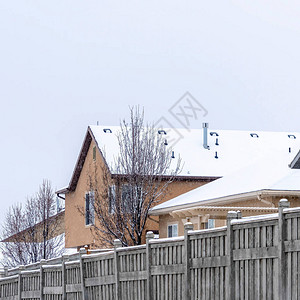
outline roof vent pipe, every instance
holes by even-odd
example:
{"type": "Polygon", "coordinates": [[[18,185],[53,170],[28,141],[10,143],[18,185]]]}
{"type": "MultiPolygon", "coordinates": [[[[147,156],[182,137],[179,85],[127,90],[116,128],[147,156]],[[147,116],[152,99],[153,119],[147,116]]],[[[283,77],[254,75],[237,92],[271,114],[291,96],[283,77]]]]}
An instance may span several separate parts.
{"type": "Polygon", "coordinates": [[[203,126],[203,146],[204,148],[209,150],[209,147],[207,141],[208,124],[209,123],[204,123],[202,124],[203,126]]]}

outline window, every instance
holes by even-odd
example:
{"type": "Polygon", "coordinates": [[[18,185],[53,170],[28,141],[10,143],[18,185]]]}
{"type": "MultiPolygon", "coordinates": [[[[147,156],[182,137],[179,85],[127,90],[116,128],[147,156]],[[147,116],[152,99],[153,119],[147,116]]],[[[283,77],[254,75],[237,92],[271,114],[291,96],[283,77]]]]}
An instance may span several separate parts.
{"type": "Polygon", "coordinates": [[[208,222],[204,223],[205,227],[205,229],[208,229],[215,228],[215,219],[208,219],[208,222]]]}
{"type": "Polygon", "coordinates": [[[132,186],[128,184],[124,184],[123,186],[122,184],[122,192],[121,196],[122,202],[123,207],[127,210],[125,211],[130,211],[130,203],[131,198],[132,186]]]}
{"type": "Polygon", "coordinates": [[[113,185],[109,187],[109,192],[108,190],[109,194],[108,196],[109,198],[109,213],[113,214],[115,212],[116,204],[116,189],[115,185],[113,185]]]}
{"type": "Polygon", "coordinates": [[[121,192],[122,205],[124,206],[125,210],[126,211],[130,213],[131,211],[135,209],[135,205],[137,205],[140,199],[141,201],[142,197],[142,188],[139,186],[132,185],[128,184],[124,184],[123,186],[122,184],[122,194],[121,192]]]}
{"type": "Polygon", "coordinates": [[[95,162],[96,158],[96,146],[94,146],[93,149],[93,159],[95,162]]]}
{"type": "Polygon", "coordinates": [[[177,237],[178,235],[178,224],[170,224],[172,225],[168,225],[168,237],[177,237]]]}
{"type": "Polygon", "coordinates": [[[85,198],[85,224],[88,225],[94,224],[95,219],[94,202],[95,196],[93,191],[86,193],[85,198]]]}

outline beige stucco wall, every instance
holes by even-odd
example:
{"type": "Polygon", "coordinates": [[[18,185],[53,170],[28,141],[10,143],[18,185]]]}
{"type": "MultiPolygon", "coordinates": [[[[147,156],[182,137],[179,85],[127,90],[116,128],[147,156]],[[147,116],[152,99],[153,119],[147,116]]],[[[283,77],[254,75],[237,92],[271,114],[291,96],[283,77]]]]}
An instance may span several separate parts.
{"type": "Polygon", "coordinates": [[[79,247],[85,245],[90,245],[94,244],[94,236],[92,233],[92,229],[93,229],[91,225],[85,225],[85,219],[84,214],[80,211],[84,212],[85,198],[85,194],[89,192],[89,182],[87,174],[96,163],[99,170],[101,170],[101,165],[103,162],[98,152],[96,158],[96,162],[95,163],[93,159],[93,148],[95,145],[94,141],[92,141],[89,148],[78,182],[75,191],[70,193],[66,194],[65,205],[65,227],[66,233],[65,244],[66,248],[73,247],[79,247]]]}

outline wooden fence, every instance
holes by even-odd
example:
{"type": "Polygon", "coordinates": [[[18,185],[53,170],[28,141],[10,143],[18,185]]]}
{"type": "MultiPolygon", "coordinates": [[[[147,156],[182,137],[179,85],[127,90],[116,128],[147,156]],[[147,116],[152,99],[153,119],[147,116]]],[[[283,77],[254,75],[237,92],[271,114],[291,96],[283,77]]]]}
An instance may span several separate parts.
{"type": "Polygon", "coordinates": [[[279,204],[279,213],[275,214],[250,218],[241,218],[238,212],[228,212],[228,226],[214,229],[192,231],[192,223],[186,223],[184,237],[165,239],[153,239],[153,233],[147,233],[147,244],[141,246],[122,248],[120,242],[116,240],[114,249],[103,253],[88,254],[82,249],[77,260],[70,261],[65,255],[61,263],[55,264],[42,260],[38,269],[30,270],[20,266],[17,274],[0,279],[0,299],[36,299],[55,300],[70,299],[81,300],[106,299],[139,300],[184,299],[188,300],[203,299],[289,299],[300,299],[300,208],[290,209],[288,200],[281,200],[279,204]]]}

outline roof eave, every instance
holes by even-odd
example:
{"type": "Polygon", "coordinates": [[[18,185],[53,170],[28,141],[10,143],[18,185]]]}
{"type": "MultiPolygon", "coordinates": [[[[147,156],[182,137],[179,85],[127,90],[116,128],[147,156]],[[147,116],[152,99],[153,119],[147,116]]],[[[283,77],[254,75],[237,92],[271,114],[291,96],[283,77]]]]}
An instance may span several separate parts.
{"type": "MultiPolygon", "coordinates": [[[[109,167],[106,162],[105,158],[91,129],[89,125],[83,142],[83,143],[76,162],[69,185],[66,189],[61,189],[68,193],[74,191],[76,188],[82,169],[89,149],[91,142],[94,141],[108,169],[109,169],[109,167]]],[[[64,193],[61,191],[57,191],[56,193],[61,192],[59,193],[64,193]]]]}
{"type": "MultiPolygon", "coordinates": [[[[167,180],[172,179],[172,181],[194,181],[209,182],[222,178],[219,176],[204,176],[178,175],[173,176],[171,175],[158,175],[157,177],[161,178],[163,180],[167,180]]],[[[120,174],[114,173],[113,175],[112,173],[112,178],[124,178],[126,179],[129,175],[124,174],[120,174]]]]}
{"type": "Polygon", "coordinates": [[[185,217],[193,215],[199,215],[200,212],[223,212],[234,211],[251,212],[270,213],[274,213],[278,212],[278,208],[270,207],[244,207],[226,206],[198,206],[194,208],[193,208],[178,210],[176,210],[170,213],[171,216],[176,217],[185,217]]]}
{"type": "Polygon", "coordinates": [[[150,215],[154,215],[156,216],[161,215],[168,214],[175,210],[179,210],[184,209],[193,208],[197,206],[218,204],[223,204],[224,202],[231,201],[240,201],[238,200],[244,201],[250,199],[259,195],[279,195],[277,196],[286,195],[296,195],[300,196],[300,190],[272,190],[262,189],[264,190],[260,190],[243,193],[216,198],[203,200],[200,201],[187,204],[176,205],[159,209],[155,209],[155,206],[149,213],[150,215]]]}
{"type": "Polygon", "coordinates": [[[56,195],[61,194],[65,194],[69,193],[69,187],[65,187],[67,188],[63,188],[59,190],[55,191],[55,193],[56,195]]]}

